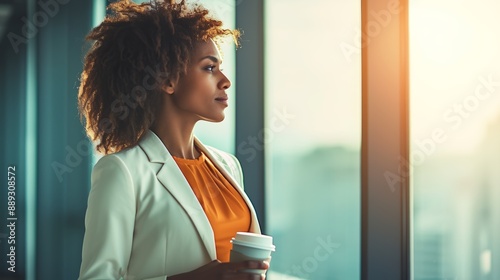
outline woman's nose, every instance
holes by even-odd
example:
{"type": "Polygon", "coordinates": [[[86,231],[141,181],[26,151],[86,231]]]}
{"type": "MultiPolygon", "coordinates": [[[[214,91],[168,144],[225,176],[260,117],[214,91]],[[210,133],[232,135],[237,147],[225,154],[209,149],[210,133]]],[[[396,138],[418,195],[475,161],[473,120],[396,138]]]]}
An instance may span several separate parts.
{"type": "Polygon", "coordinates": [[[222,78],[220,82],[219,83],[219,88],[223,89],[227,89],[231,86],[231,82],[230,81],[222,72],[221,75],[222,73],[222,78]]]}

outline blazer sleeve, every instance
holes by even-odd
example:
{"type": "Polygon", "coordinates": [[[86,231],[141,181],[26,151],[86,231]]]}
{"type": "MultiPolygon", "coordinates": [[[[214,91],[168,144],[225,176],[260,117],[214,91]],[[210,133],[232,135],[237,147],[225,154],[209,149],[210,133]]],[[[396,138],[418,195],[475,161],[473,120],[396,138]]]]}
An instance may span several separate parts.
{"type": "Polygon", "coordinates": [[[108,155],[100,159],[93,169],[91,180],[91,188],[88,199],[88,204],[85,219],[85,232],[82,251],[82,260],[79,280],[92,279],[118,279],[125,278],[132,247],[133,234],[136,209],[134,188],[130,173],[121,159],[114,155],[108,155]]]}

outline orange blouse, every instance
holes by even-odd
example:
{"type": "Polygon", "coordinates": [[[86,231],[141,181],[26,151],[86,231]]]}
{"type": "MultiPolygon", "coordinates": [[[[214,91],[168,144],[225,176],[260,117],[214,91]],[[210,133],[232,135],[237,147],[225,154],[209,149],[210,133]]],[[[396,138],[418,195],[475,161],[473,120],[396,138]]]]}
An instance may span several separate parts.
{"type": "Polygon", "coordinates": [[[216,247],[217,257],[221,262],[229,262],[229,258],[231,247],[230,240],[239,231],[248,232],[250,227],[251,219],[249,208],[240,194],[223,175],[211,161],[211,160],[202,153],[200,157],[196,159],[186,159],[173,157],[186,178],[203,209],[212,227],[214,234],[216,247]]]}

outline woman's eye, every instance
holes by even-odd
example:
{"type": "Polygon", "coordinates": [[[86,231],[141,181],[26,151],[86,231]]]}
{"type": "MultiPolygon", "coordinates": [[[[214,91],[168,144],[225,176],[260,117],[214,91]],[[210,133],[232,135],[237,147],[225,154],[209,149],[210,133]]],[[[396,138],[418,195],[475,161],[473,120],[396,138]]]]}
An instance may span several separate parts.
{"type": "Polygon", "coordinates": [[[207,66],[205,69],[208,71],[213,72],[216,67],[215,65],[209,65],[211,66],[207,66]]]}

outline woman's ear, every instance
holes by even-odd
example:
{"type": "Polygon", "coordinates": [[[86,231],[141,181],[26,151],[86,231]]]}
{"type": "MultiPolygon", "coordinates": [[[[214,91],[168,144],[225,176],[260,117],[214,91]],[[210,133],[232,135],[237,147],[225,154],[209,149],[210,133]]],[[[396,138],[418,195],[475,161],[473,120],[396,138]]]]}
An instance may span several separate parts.
{"type": "Polygon", "coordinates": [[[175,83],[171,81],[168,81],[164,86],[164,90],[166,93],[171,95],[172,94],[175,92],[175,83]]]}

